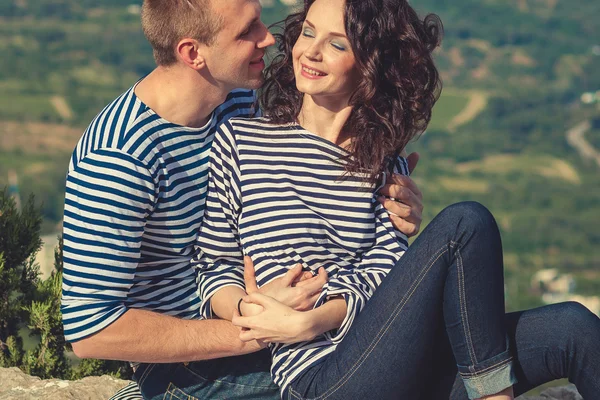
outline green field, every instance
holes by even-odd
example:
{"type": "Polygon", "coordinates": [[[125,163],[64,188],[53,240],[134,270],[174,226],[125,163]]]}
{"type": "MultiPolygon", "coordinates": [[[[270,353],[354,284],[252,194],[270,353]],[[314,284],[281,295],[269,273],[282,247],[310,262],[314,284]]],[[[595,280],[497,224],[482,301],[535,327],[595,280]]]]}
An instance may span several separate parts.
{"type": "Polygon", "coordinates": [[[50,95],[33,95],[10,93],[0,96],[0,120],[32,121],[55,122],[61,121],[60,117],[53,106],[50,101],[50,95]]]}
{"type": "Polygon", "coordinates": [[[433,110],[432,120],[431,121],[428,128],[430,130],[446,130],[450,121],[466,107],[469,101],[469,95],[453,93],[449,90],[445,89],[433,110]]]}

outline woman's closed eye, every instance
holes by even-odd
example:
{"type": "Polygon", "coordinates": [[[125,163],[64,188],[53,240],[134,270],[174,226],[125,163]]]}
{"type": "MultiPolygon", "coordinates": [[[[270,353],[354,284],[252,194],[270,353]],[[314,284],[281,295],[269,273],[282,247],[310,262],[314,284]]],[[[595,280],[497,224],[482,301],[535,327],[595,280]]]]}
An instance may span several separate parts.
{"type": "Polygon", "coordinates": [[[303,36],[312,38],[316,37],[314,35],[314,33],[311,29],[305,28],[302,33],[303,36]]]}
{"type": "Polygon", "coordinates": [[[331,42],[331,45],[336,49],[340,51],[344,51],[346,50],[346,46],[340,43],[336,42],[331,42]]]}

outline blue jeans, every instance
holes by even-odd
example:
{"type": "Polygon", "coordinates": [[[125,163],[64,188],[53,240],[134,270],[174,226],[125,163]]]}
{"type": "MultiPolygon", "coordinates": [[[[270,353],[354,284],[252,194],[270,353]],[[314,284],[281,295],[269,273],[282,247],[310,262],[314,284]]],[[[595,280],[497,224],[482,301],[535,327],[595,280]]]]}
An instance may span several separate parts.
{"type": "Polygon", "coordinates": [[[138,384],[145,400],[152,400],[164,399],[171,400],[188,400],[205,399],[276,400],[280,399],[279,388],[272,381],[269,370],[271,362],[270,353],[265,350],[248,355],[187,363],[165,364],[140,364],[134,375],[134,379],[138,384]]]}
{"type": "Polygon", "coordinates": [[[448,207],[434,219],[405,254],[376,291],[336,350],[321,363],[311,367],[296,378],[284,393],[286,399],[472,399],[496,393],[514,384],[517,395],[545,382],[567,376],[578,388],[586,400],[600,398],[600,320],[581,305],[570,303],[505,315],[502,251],[498,227],[488,210],[476,203],[462,203],[448,207]]]}

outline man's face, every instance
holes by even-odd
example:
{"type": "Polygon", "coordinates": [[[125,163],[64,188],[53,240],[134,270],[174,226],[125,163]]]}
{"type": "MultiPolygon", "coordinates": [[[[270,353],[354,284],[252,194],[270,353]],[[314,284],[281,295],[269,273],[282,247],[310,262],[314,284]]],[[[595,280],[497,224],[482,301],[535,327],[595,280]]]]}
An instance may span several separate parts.
{"type": "Polygon", "coordinates": [[[275,43],[274,39],[260,19],[262,8],[258,0],[212,0],[212,6],[215,13],[223,18],[223,27],[217,35],[215,42],[209,47],[206,59],[208,70],[217,85],[228,91],[237,88],[257,89],[263,84],[263,71],[265,64],[263,59],[267,47],[275,43]]]}

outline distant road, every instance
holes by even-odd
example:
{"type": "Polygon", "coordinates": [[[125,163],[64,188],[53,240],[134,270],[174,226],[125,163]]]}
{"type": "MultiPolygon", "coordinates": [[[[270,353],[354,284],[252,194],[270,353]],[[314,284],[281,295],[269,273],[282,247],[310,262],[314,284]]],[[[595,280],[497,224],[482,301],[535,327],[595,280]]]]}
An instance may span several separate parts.
{"type": "Polygon", "coordinates": [[[476,91],[470,91],[469,94],[469,101],[462,111],[454,117],[448,125],[448,130],[453,132],[458,127],[469,122],[479,115],[483,111],[484,111],[487,105],[487,96],[484,92],[476,91]]]}
{"type": "Polygon", "coordinates": [[[73,112],[69,105],[64,97],[60,96],[52,96],[50,101],[56,110],[59,115],[65,120],[69,121],[69,120],[73,119],[73,112]]]}
{"type": "Polygon", "coordinates": [[[567,142],[578,151],[582,158],[593,161],[600,167],[600,154],[584,137],[585,133],[590,130],[592,126],[590,121],[586,120],[567,131],[566,136],[567,142]]]}

